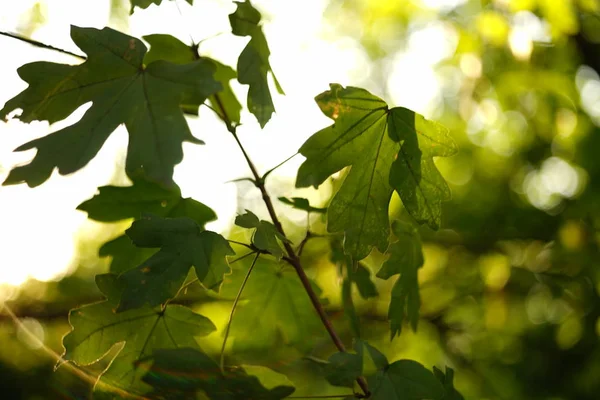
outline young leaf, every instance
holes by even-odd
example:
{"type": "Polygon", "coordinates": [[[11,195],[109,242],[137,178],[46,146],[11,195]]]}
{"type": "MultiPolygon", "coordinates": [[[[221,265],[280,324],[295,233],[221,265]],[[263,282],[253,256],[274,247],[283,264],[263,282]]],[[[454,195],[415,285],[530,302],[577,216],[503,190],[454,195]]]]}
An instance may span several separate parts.
{"type": "Polygon", "coordinates": [[[243,84],[249,84],[247,103],[248,108],[256,117],[263,129],[275,110],[268,84],[267,73],[271,72],[279,92],[283,94],[280,86],[276,79],[269,62],[270,51],[265,37],[260,25],[261,15],[251,4],[248,0],[242,2],[236,2],[237,8],[235,12],[229,15],[232,33],[237,36],[248,36],[252,38],[239,56],[237,68],[238,74],[238,81],[243,84]]]}
{"type": "MultiPolygon", "coordinates": [[[[134,7],[136,6],[142,9],[146,9],[148,7],[152,4],[160,5],[162,2],[162,0],[130,0],[131,4],[131,9],[130,13],[131,15],[134,11],[134,7]]],[[[191,5],[193,5],[193,0],[185,0],[191,5]]]]}
{"type": "MultiPolygon", "coordinates": [[[[231,326],[231,333],[234,340],[234,349],[255,348],[263,348],[274,344],[280,336],[286,344],[295,344],[325,332],[295,271],[291,268],[266,258],[260,258],[248,280],[241,298],[248,301],[243,305],[239,305],[231,326]]],[[[232,275],[226,275],[220,293],[224,297],[235,298],[248,269],[237,267],[234,263],[232,275]]],[[[314,284],[313,288],[319,295],[320,289],[314,284]]]]}
{"type": "Polygon", "coordinates": [[[251,229],[256,229],[253,235],[252,242],[258,249],[267,251],[279,260],[284,255],[283,250],[278,240],[287,241],[287,239],[279,232],[277,230],[273,224],[267,221],[259,220],[255,214],[246,209],[246,213],[242,215],[238,215],[235,220],[235,224],[241,227],[251,229]]]}
{"type": "Polygon", "coordinates": [[[355,260],[364,259],[375,246],[383,253],[388,245],[389,227],[388,208],[393,189],[397,190],[408,212],[420,222],[426,222],[433,228],[438,228],[441,202],[447,198],[448,188],[433,164],[431,157],[452,155],[456,150],[456,146],[441,126],[428,121],[412,111],[398,107],[390,110],[385,102],[363,89],[352,87],[345,88],[338,84],[331,84],[331,90],[322,93],[315,98],[323,113],[334,120],[334,124],[316,133],[303,144],[299,151],[306,159],[299,169],[296,182],[297,187],[319,186],[331,175],[345,167],[351,166],[349,173],[328,207],[328,231],[345,233],[344,251],[355,260]],[[426,144],[434,149],[422,149],[426,144]]]}
{"type": "Polygon", "coordinates": [[[153,362],[142,380],[155,388],[151,398],[159,398],[180,399],[195,398],[194,393],[201,390],[212,400],[245,400],[249,399],[266,400],[280,400],[290,395],[296,390],[287,378],[264,367],[247,366],[221,372],[216,362],[202,352],[194,348],[181,348],[177,349],[156,350],[151,358],[153,362]],[[276,374],[276,385],[270,385],[265,381],[272,381],[276,374]],[[261,378],[266,376],[266,380],[261,378]]]}
{"type": "MultiPolygon", "coordinates": [[[[145,56],[144,62],[148,64],[156,60],[164,60],[179,64],[184,64],[200,60],[211,61],[215,66],[214,79],[222,85],[222,90],[210,96],[209,100],[214,108],[220,113],[226,113],[222,118],[239,125],[240,119],[241,106],[230,85],[230,80],[235,79],[237,75],[233,69],[213,59],[198,56],[197,47],[187,45],[171,35],[157,34],[142,37],[151,45],[149,52],[145,56]]],[[[187,113],[198,114],[198,108],[202,103],[203,99],[186,96],[183,100],[182,107],[187,113]]]]}
{"type": "Polygon", "coordinates": [[[125,286],[118,309],[119,312],[146,305],[156,306],[174,297],[186,278],[190,268],[194,265],[197,278],[208,288],[217,288],[225,273],[230,272],[225,256],[235,254],[226,239],[216,233],[204,230],[189,218],[162,218],[146,214],[141,220],[135,221],[126,232],[136,246],[146,248],[160,248],[160,250],[138,266],[119,275],[119,282],[125,286]]]}
{"type": "Polygon", "coordinates": [[[198,348],[194,337],[207,335],[216,329],[209,319],[193,312],[188,308],[176,305],[169,305],[162,312],[146,307],[117,314],[113,309],[119,301],[119,295],[123,288],[112,273],[95,277],[99,287],[107,297],[105,301],[70,310],[69,321],[72,329],[63,339],[64,351],[63,358],[79,365],[88,365],[96,362],[106,355],[115,344],[124,342],[124,346],[99,378],[103,382],[117,387],[134,394],[144,394],[151,388],[140,380],[143,371],[135,368],[135,363],[149,356],[157,349],[170,349],[182,347],[198,348]]]}
{"type": "MultiPolygon", "coordinates": [[[[112,222],[132,218],[140,218],[143,213],[149,213],[163,217],[189,217],[202,227],[207,223],[217,218],[213,210],[201,203],[190,198],[182,198],[180,188],[176,185],[168,189],[139,177],[132,177],[133,185],[124,187],[108,186],[100,187],[99,192],[91,199],[80,204],[77,209],[88,213],[88,218],[104,222],[112,222]]],[[[114,273],[120,273],[138,265],[151,256],[156,250],[136,247],[127,236],[123,235],[104,244],[99,251],[99,257],[112,256],[110,271],[114,273]]]]}
{"type": "Polygon", "coordinates": [[[391,244],[387,252],[390,256],[377,273],[377,277],[388,280],[392,275],[401,274],[394,285],[388,312],[388,319],[390,320],[391,338],[400,333],[405,316],[409,319],[413,330],[416,330],[419,317],[420,298],[417,273],[419,268],[424,264],[421,241],[418,233],[410,224],[397,221],[391,227],[398,241],[391,244]]]}
{"type": "Polygon", "coordinates": [[[310,205],[308,199],[304,198],[296,197],[289,198],[283,197],[278,197],[278,200],[293,207],[297,209],[302,210],[309,212],[324,213],[327,211],[327,207],[314,207],[310,205]]]}
{"type": "Polygon", "coordinates": [[[444,387],[435,377],[433,373],[417,362],[412,360],[399,360],[390,364],[385,368],[379,371],[368,379],[369,387],[372,393],[371,399],[376,400],[440,400],[444,399],[445,393],[444,387]]]}
{"type": "Polygon", "coordinates": [[[0,114],[1,119],[14,109],[21,108],[23,112],[19,118],[23,121],[47,120],[51,123],[64,119],[84,103],[93,102],[81,120],[72,125],[18,147],[16,152],[37,148],[37,153],[29,164],[17,167],[11,171],[4,184],[14,184],[25,182],[32,188],[46,181],[56,166],[63,176],[81,169],[95,156],[111,133],[121,124],[125,124],[130,136],[125,169],[130,173],[140,170],[152,180],[168,186],[173,184],[172,177],[174,166],[183,159],[182,142],[204,143],[192,135],[179,106],[184,94],[204,99],[221,89],[221,85],[213,79],[214,65],[208,61],[179,65],[163,61],[156,61],[146,66],[142,63],[147,47],[139,40],[108,28],[101,29],[72,27],[71,39],[89,56],[84,63],[76,66],[39,62],[23,65],[18,71],[21,78],[29,83],[29,87],[6,103],[0,114]]]}

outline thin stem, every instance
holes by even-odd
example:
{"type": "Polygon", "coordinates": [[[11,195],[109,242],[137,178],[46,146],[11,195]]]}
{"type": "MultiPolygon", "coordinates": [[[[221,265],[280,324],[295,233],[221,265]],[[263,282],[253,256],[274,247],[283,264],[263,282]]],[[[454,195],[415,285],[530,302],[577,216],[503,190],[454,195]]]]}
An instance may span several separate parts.
{"type": "Polygon", "coordinates": [[[244,288],[257,261],[260,255],[261,254],[257,253],[251,264],[246,274],[233,303],[232,307],[226,327],[223,343],[221,348],[220,359],[220,368],[222,372],[225,372],[224,368],[225,350],[226,345],[230,330],[234,314],[244,288]]]}
{"type": "MultiPolygon", "coordinates": [[[[302,266],[299,257],[288,240],[284,240],[283,244],[287,254],[284,258],[296,271],[301,283],[321,321],[328,333],[337,349],[341,352],[346,352],[346,349],[341,339],[335,330],[318,296],[313,289],[311,283],[302,266]]],[[[225,123],[228,130],[234,138],[243,155],[254,178],[256,186],[261,193],[264,202],[273,223],[278,232],[286,238],[285,232],[274,208],[273,203],[265,185],[264,180],[259,173],[239,139],[236,132],[236,127],[232,125],[218,94],[215,97],[216,105],[222,113],[221,118],[225,123]]],[[[370,394],[367,383],[364,377],[361,376],[355,379],[367,398],[370,394]]]]}
{"type": "Polygon", "coordinates": [[[34,46],[42,48],[49,50],[55,51],[75,57],[84,60],[87,58],[86,56],[74,53],[70,51],[59,48],[25,37],[21,35],[15,33],[0,31],[0,35],[8,37],[22,41],[34,46]]]}
{"type": "Polygon", "coordinates": [[[292,155],[269,170],[262,176],[263,180],[265,180],[269,174],[270,174],[278,168],[280,167],[300,153],[297,152],[292,155]]]}
{"type": "Polygon", "coordinates": [[[285,397],[288,399],[318,399],[339,398],[345,398],[349,396],[356,397],[354,393],[349,393],[351,394],[335,395],[324,395],[304,396],[291,396],[285,397]]]}
{"type": "Polygon", "coordinates": [[[254,248],[250,245],[246,243],[241,242],[233,240],[227,239],[228,242],[233,243],[238,245],[243,246],[251,250],[254,250],[254,248]]]}
{"type": "Polygon", "coordinates": [[[259,252],[253,251],[248,253],[247,253],[235,259],[228,263],[230,264],[230,265],[239,261],[253,254],[257,254],[259,252]]]}

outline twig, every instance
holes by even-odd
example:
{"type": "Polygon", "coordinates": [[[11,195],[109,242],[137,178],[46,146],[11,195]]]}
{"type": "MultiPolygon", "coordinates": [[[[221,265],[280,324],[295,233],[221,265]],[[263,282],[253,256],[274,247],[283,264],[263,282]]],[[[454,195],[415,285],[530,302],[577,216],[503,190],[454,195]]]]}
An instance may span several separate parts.
{"type": "Polygon", "coordinates": [[[42,48],[49,50],[55,51],[75,57],[84,60],[88,59],[86,56],[74,53],[70,51],[59,48],[25,37],[21,35],[15,33],[0,31],[0,35],[8,37],[22,41],[34,46],[42,48]]]}
{"type": "MultiPolygon", "coordinates": [[[[289,241],[285,240],[283,244],[288,256],[284,258],[295,270],[315,310],[337,349],[341,352],[346,352],[346,349],[341,339],[337,333],[328,317],[326,312],[320,301],[318,296],[313,289],[309,279],[302,266],[299,258],[289,241]]],[[[221,117],[226,126],[228,131],[232,134],[242,153],[255,180],[255,184],[261,193],[263,201],[267,208],[269,214],[275,227],[280,234],[286,237],[285,232],[274,208],[273,203],[262,178],[239,139],[236,132],[236,128],[231,122],[225,111],[225,109],[218,94],[215,94],[216,105],[222,113],[221,117]]],[[[366,397],[369,397],[370,393],[367,382],[361,375],[356,380],[366,397]]]]}
{"type": "Polygon", "coordinates": [[[220,359],[220,368],[223,373],[225,372],[224,365],[225,349],[231,326],[234,314],[244,288],[258,259],[260,254],[256,252],[256,255],[251,264],[247,272],[236,296],[234,300],[225,331],[223,343],[221,348],[220,359]]]}

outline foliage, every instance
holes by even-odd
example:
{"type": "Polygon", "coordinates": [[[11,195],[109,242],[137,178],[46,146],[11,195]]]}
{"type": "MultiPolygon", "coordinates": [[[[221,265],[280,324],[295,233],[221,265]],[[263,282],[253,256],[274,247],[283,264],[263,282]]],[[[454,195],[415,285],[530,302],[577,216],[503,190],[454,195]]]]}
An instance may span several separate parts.
{"type": "MultiPolygon", "coordinates": [[[[295,188],[334,188],[330,200],[318,203],[308,192],[284,194],[276,205],[266,182],[276,167],[261,175],[240,141],[238,128],[246,119],[236,92],[247,89],[245,108],[263,129],[275,114],[276,92],[284,94],[270,64],[271,53],[259,10],[246,0],[232,4],[229,20],[232,35],[247,40],[234,69],[202,53],[199,43],[187,44],[168,34],[151,34],[138,39],[112,29],[71,27],[71,39],[87,56],[78,66],[36,61],[22,66],[17,73],[29,86],[6,103],[0,113],[3,118],[21,108],[20,121],[62,121],[84,104],[92,103],[79,122],[17,147],[16,151],[38,150],[30,163],[12,168],[3,185],[42,186],[56,169],[64,176],[87,166],[119,124],[127,128],[129,143],[123,172],[132,184],[100,186],[96,195],[76,207],[94,221],[119,224],[110,240],[99,244],[98,257],[108,257],[109,273],[98,273],[93,281],[70,277],[52,286],[59,303],[76,291],[86,294],[62,312],[43,308],[43,317],[69,314],[57,376],[70,367],[92,378],[92,394],[78,389],[78,397],[174,399],[282,399],[291,396],[335,396],[341,398],[461,400],[465,398],[516,399],[595,399],[600,388],[598,234],[600,210],[597,205],[600,164],[596,153],[600,114],[589,99],[600,84],[597,29],[598,7],[589,2],[488,2],[484,8],[468,1],[434,10],[412,4],[332,0],[328,11],[374,61],[363,79],[348,87],[335,83],[315,97],[316,105],[332,124],[314,133],[297,151],[304,159],[296,175],[295,188]],[[269,219],[251,206],[238,216],[230,232],[220,235],[204,226],[218,217],[210,207],[184,195],[172,175],[183,156],[183,142],[205,144],[191,133],[187,117],[202,119],[201,106],[211,110],[239,146],[252,175],[246,178],[260,193],[269,219]],[[436,109],[422,115],[408,108],[388,105],[405,89],[373,83],[399,60],[395,52],[419,44],[419,33],[442,32],[454,50],[429,66],[442,83],[436,109]],[[306,226],[294,225],[282,210],[306,215],[306,226]],[[531,28],[536,20],[547,30],[547,38],[531,28]],[[517,47],[524,34],[531,38],[531,48],[517,47]],[[401,40],[389,41],[390,31],[401,40]]],[[[131,13],[165,2],[131,0],[131,13]]]]}

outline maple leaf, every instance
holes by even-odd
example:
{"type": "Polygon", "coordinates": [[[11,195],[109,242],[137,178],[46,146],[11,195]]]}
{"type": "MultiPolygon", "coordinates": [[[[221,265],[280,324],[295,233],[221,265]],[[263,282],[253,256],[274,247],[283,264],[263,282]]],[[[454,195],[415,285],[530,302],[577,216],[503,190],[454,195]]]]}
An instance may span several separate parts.
{"type": "Polygon", "coordinates": [[[273,72],[269,62],[270,50],[260,24],[261,14],[253,7],[249,1],[245,0],[244,2],[236,2],[237,8],[235,12],[229,15],[232,33],[237,36],[251,36],[250,40],[239,56],[237,65],[238,79],[240,83],[249,85],[247,104],[249,111],[255,116],[263,129],[275,110],[268,84],[267,75],[269,71],[273,77],[277,89],[280,94],[284,94],[273,72]]]}
{"type": "Polygon", "coordinates": [[[130,136],[126,162],[126,172],[131,173],[141,170],[151,179],[168,186],[173,184],[172,177],[174,166],[183,159],[182,142],[204,143],[192,135],[179,105],[185,95],[205,99],[222,88],[213,78],[215,66],[207,60],[181,65],[159,60],[145,66],[142,62],[147,49],[140,40],[108,28],[102,29],[71,27],[72,40],[89,56],[85,62],[75,66],[44,62],[34,62],[20,67],[18,71],[20,77],[29,84],[28,88],[7,102],[0,112],[0,117],[5,118],[8,113],[18,108],[24,110],[19,118],[23,121],[46,120],[51,123],[64,119],[85,103],[93,102],[80,121],[58,131],[20,146],[15,151],[21,151],[37,148],[37,153],[29,164],[17,167],[11,171],[4,184],[14,184],[25,182],[31,187],[38,186],[48,179],[55,167],[64,175],[80,170],[95,156],[109,136],[120,124],[125,124],[130,136]]]}
{"type": "Polygon", "coordinates": [[[124,286],[118,311],[124,311],[145,305],[156,306],[174,297],[182,285],[193,265],[198,280],[210,289],[218,289],[225,273],[229,272],[229,267],[225,256],[235,254],[226,239],[214,232],[204,230],[194,221],[188,218],[162,218],[146,214],[142,219],[135,221],[126,232],[136,246],[147,248],[160,248],[160,250],[136,267],[123,272],[118,279],[124,286]]]}
{"type": "Polygon", "coordinates": [[[281,400],[296,391],[290,381],[284,376],[264,367],[252,366],[244,366],[240,368],[222,371],[216,363],[204,353],[194,348],[156,350],[152,357],[152,364],[143,380],[154,387],[153,398],[185,398],[196,399],[196,392],[202,390],[211,400],[245,400],[249,399],[264,400],[281,400]]]}
{"type": "MultiPolygon", "coordinates": [[[[236,72],[230,67],[210,58],[198,55],[198,51],[197,46],[189,46],[171,35],[155,34],[142,37],[150,44],[150,51],[146,54],[145,61],[148,64],[156,60],[164,60],[180,64],[184,64],[200,60],[209,61],[215,65],[214,79],[222,84],[222,90],[211,95],[209,99],[214,109],[219,113],[223,112],[222,118],[235,124],[240,124],[240,119],[241,105],[231,87],[229,82],[237,77],[236,72]]],[[[194,98],[191,96],[186,96],[183,100],[182,108],[188,113],[194,114],[198,115],[198,108],[203,102],[203,98],[194,98]]]]}
{"type": "Polygon", "coordinates": [[[419,317],[420,299],[418,280],[418,270],[424,263],[421,241],[418,233],[410,224],[396,221],[392,225],[393,233],[399,240],[391,244],[387,252],[389,256],[377,273],[377,277],[386,280],[395,275],[400,274],[392,289],[388,315],[391,331],[392,340],[396,334],[400,334],[405,315],[407,316],[414,331],[416,331],[419,317]]]}
{"type": "MultiPolygon", "coordinates": [[[[108,186],[100,187],[98,193],[92,198],[80,204],[77,209],[86,212],[89,218],[97,221],[112,222],[133,218],[140,218],[145,212],[162,217],[187,217],[192,219],[201,227],[217,218],[215,212],[205,205],[191,198],[183,198],[177,185],[166,188],[140,177],[132,177],[132,186],[108,186]]],[[[124,234],[104,244],[99,251],[100,257],[111,256],[110,272],[120,273],[139,265],[155,253],[157,249],[137,248],[128,237],[124,234]]]]}
{"type": "Polygon", "coordinates": [[[195,337],[208,335],[216,329],[213,323],[207,318],[193,312],[188,308],[177,305],[168,305],[163,311],[145,307],[116,314],[114,309],[118,302],[123,289],[114,273],[96,276],[97,285],[108,298],[104,301],[74,309],[69,314],[70,331],[63,339],[64,353],[62,358],[80,365],[87,365],[95,363],[103,357],[118,343],[125,343],[108,367],[99,377],[99,381],[135,394],[144,394],[152,388],[141,381],[144,371],[135,367],[137,362],[151,355],[158,349],[170,349],[184,347],[198,348],[195,337]]]}
{"type": "MultiPolygon", "coordinates": [[[[248,302],[239,306],[231,325],[231,332],[234,339],[234,349],[257,348],[268,347],[276,342],[280,333],[285,344],[296,344],[324,332],[323,328],[303,287],[294,269],[288,266],[276,262],[271,259],[259,258],[245,286],[241,299],[248,302]]],[[[232,269],[232,274],[226,275],[220,293],[225,298],[235,298],[248,270],[233,264],[232,269]]],[[[322,291],[314,284],[313,288],[318,295],[322,291]]]]}
{"type": "Polygon", "coordinates": [[[363,89],[331,84],[331,90],[322,93],[316,97],[316,101],[324,114],[334,120],[334,124],[316,133],[303,144],[299,151],[306,159],[299,169],[296,182],[297,187],[319,186],[331,175],[347,166],[351,167],[342,185],[329,204],[327,216],[328,232],[345,232],[344,250],[356,260],[364,259],[374,246],[384,253],[388,245],[389,227],[388,207],[394,189],[398,192],[407,211],[420,223],[426,223],[434,230],[440,226],[441,202],[449,199],[449,188],[433,164],[432,156],[452,156],[456,151],[456,146],[443,127],[407,109],[399,107],[389,109],[384,101],[363,89]]]}
{"type": "Polygon", "coordinates": [[[282,203],[287,204],[296,209],[297,209],[309,212],[313,212],[321,214],[327,211],[327,207],[317,207],[311,206],[307,198],[294,197],[290,198],[282,197],[277,197],[282,203]]]}

